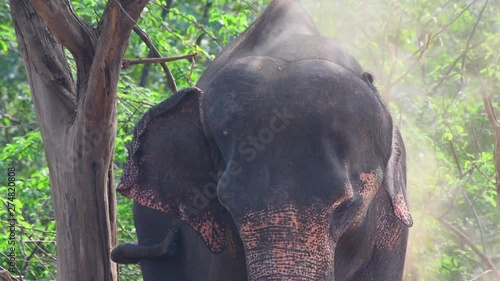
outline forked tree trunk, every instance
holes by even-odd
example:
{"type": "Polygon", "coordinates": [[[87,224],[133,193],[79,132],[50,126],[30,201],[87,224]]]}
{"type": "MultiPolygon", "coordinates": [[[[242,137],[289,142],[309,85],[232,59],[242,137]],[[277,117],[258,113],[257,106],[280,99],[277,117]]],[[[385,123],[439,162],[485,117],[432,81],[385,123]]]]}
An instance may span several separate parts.
{"type": "Polygon", "coordinates": [[[44,145],[50,172],[51,190],[57,228],[57,280],[117,280],[117,265],[110,261],[110,250],[116,243],[115,191],[113,184],[112,162],[115,139],[116,119],[116,90],[123,54],[127,45],[132,27],[148,0],[110,0],[98,27],[94,28],[87,24],[74,13],[68,0],[10,0],[11,12],[19,45],[26,69],[44,145]],[[63,48],[70,50],[77,66],[77,82],[74,81],[63,48]]]}

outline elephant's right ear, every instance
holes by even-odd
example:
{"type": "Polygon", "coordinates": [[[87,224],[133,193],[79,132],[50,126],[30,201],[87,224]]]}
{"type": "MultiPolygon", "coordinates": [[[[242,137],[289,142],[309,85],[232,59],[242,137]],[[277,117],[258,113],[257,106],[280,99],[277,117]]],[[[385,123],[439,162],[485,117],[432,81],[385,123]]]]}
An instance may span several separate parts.
{"type": "Polygon", "coordinates": [[[406,157],[404,144],[402,138],[398,129],[394,125],[393,130],[391,155],[386,168],[384,179],[385,188],[390,196],[394,213],[399,220],[409,227],[413,226],[413,221],[408,208],[406,197],[406,157]]]}
{"type": "Polygon", "coordinates": [[[199,233],[209,249],[214,252],[219,252],[224,248],[225,240],[225,227],[224,222],[229,216],[225,208],[218,202],[214,169],[209,143],[204,134],[200,120],[199,104],[202,93],[198,88],[192,87],[176,93],[168,99],[150,109],[138,123],[135,129],[130,154],[119,185],[117,189],[122,195],[134,199],[140,204],[172,215],[182,220],[199,233]]]}

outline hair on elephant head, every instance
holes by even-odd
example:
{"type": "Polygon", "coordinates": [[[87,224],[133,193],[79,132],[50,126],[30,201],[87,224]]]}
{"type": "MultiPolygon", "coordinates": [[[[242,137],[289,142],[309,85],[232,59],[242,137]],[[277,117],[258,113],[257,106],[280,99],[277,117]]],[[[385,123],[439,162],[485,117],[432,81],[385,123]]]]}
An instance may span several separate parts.
{"type": "Polygon", "coordinates": [[[374,80],[348,52],[331,40],[320,36],[309,16],[295,0],[274,0],[252,26],[221,52],[204,73],[197,85],[204,93],[196,88],[183,90],[150,110],[137,125],[129,158],[118,191],[142,205],[164,212],[192,228],[211,252],[223,254],[236,240],[241,247],[239,254],[246,265],[245,279],[254,280],[401,280],[409,226],[413,223],[408,209],[406,197],[406,161],[404,144],[387,108],[373,85],[374,80]]]}

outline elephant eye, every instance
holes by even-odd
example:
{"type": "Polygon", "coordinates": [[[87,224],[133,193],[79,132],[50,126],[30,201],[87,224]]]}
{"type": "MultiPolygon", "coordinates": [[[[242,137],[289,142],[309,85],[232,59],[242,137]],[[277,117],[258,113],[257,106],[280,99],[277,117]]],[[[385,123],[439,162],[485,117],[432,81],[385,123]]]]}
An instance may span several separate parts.
{"type": "Polygon", "coordinates": [[[353,221],[354,217],[362,203],[360,197],[355,195],[351,198],[345,201],[338,206],[334,211],[331,218],[331,222],[332,232],[340,229],[344,229],[353,221]]]}
{"type": "Polygon", "coordinates": [[[334,211],[334,220],[341,218],[350,210],[350,206],[352,205],[352,201],[350,200],[346,200],[337,207],[334,211]]]}
{"type": "Polygon", "coordinates": [[[373,84],[374,80],[374,78],[372,74],[368,72],[366,72],[362,74],[362,79],[369,84],[373,84]]]}

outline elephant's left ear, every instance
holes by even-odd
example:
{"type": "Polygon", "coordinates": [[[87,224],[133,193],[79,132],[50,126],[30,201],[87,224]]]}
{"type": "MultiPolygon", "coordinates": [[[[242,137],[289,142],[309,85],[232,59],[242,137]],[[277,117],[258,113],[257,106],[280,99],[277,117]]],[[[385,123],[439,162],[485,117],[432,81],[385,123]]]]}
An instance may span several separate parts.
{"type": "Polygon", "coordinates": [[[395,214],[406,226],[410,227],[414,224],[409,210],[406,198],[406,157],[404,144],[402,138],[398,129],[394,126],[393,131],[391,155],[386,168],[384,180],[384,186],[390,196],[393,208],[395,214]]]}
{"type": "Polygon", "coordinates": [[[231,216],[220,203],[217,197],[217,185],[212,176],[215,170],[213,163],[211,148],[203,132],[199,111],[199,103],[202,96],[201,90],[191,87],[178,92],[166,100],[150,109],[139,122],[135,129],[130,154],[117,190],[124,196],[134,199],[138,204],[161,211],[184,222],[197,232],[211,251],[220,252],[224,249],[226,236],[226,223],[231,216]]]}

